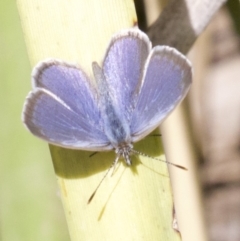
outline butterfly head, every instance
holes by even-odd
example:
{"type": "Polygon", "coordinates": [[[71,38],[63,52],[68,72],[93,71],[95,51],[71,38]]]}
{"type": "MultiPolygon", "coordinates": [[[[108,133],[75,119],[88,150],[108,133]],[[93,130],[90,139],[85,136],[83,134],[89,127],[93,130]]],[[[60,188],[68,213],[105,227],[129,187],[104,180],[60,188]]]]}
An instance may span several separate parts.
{"type": "Polygon", "coordinates": [[[133,145],[132,144],[128,144],[124,143],[124,144],[119,145],[115,150],[116,153],[118,158],[123,157],[126,163],[126,164],[130,166],[132,163],[130,157],[130,155],[132,152],[133,145]]]}

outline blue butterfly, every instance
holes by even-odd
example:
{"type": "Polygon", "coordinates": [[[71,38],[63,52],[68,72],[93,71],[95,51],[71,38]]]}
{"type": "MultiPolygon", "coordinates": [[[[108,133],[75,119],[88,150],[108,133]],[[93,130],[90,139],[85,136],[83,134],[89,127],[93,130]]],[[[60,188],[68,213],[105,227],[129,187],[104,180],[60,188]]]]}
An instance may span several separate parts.
{"type": "Polygon", "coordinates": [[[39,63],[34,69],[32,75],[32,83],[33,89],[28,95],[24,105],[22,119],[27,128],[36,136],[52,144],[67,148],[95,151],[106,151],[114,149],[116,153],[116,159],[114,163],[118,162],[119,158],[123,157],[128,165],[131,165],[130,154],[135,152],[132,144],[142,139],[160,125],[163,121],[185,97],[190,87],[192,78],[192,67],[187,58],[175,49],[167,46],[157,46],[153,48],[146,34],[137,29],[122,30],[112,37],[101,66],[94,62],[92,66],[95,82],[91,81],[84,71],[78,66],[54,59],[47,60],[39,63]]]}

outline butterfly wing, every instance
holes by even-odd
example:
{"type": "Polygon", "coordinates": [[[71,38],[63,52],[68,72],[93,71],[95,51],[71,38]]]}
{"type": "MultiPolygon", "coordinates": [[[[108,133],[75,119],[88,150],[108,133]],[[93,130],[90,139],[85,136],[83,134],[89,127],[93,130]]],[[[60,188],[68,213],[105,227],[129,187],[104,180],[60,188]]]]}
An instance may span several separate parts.
{"type": "Polygon", "coordinates": [[[139,88],[140,82],[142,78],[143,72],[143,68],[150,51],[151,44],[147,36],[142,32],[136,29],[122,31],[113,37],[111,41],[105,56],[103,63],[103,71],[108,87],[109,96],[111,97],[115,110],[120,113],[122,118],[129,122],[133,107],[135,98],[134,94],[136,89],[139,88]]]}
{"type": "Polygon", "coordinates": [[[191,63],[180,53],[175,49],[165,46],[158,46],[153,48],[146,63],[144,74],[144,78],[136,106],[133,112],[130,128],[131,128],[131,134],[134,142],[143,138],[158,126],[171,112],[187,94],[191,83],[192,75],[191,63]]]}
{"type": "Polygon", "coordinates": [[[68,64],[55,60],[50,60],[41,63],[34,68],[33,75],[33,90],[29,95],[25,103],[23,114],[23,121],[29,130],[35,135],[53,144],[69,148],[89,150],[108,150],[112,148],[103,130],[103,123],[99,109],[95,89],[90,85],[90,81],[82,70],[73,65],[68,64]]]}

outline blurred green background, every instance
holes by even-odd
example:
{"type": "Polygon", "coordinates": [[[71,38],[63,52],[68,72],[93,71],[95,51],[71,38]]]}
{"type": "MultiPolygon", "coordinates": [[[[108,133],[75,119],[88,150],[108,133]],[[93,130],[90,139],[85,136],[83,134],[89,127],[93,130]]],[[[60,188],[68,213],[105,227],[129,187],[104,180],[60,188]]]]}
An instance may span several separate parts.
{"type": "Polygon", "coordinates": [[[59,192],[49,152],[48,145],[34,137],[26,130],[21,121],[21,112],[25,98],[31,87],[30,79],[31,69],[27,54],[19,17],[15,1],[11,0],[6,1],[0,0],[0,83],[0,111],[1,115],[0,124],[0,179],[1,183],[0,220],[1,229],[0,230],[1,240],[8,241],[23,241],[52,240],[65,241],[69,240],[69,236],[63,211],[59,192]]]}

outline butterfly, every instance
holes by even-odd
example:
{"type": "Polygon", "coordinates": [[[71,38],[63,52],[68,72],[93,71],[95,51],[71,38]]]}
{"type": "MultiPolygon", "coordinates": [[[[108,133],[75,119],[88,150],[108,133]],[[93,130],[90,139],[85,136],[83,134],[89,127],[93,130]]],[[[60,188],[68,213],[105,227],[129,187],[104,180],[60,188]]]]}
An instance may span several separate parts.
{"type": "Polygon", "coordinates": [[[135,153],[132,144],[142,139],[160,125],[163,121],[185,97],[190,87],[192,79],[192,69],[191,64],[187,58],[175,49],[167,46],[157,46],[153,48],[147,35],[138,29],[130,29],[120,31],[112,37],[101,65],[95,62],[91,63],[95,81],[91,80],[81,67],[55,59],[51,59],[40,62],[32,71],[32,91],[28,94],[23,108],[22,121],[32,134],[52,144],[67,148],[95,151],[104,151],[115,150],[116,156],[114,163],[118,162],[119,158],[123,157],[128,165],[131,165],[130,154],[135,153]]]}

